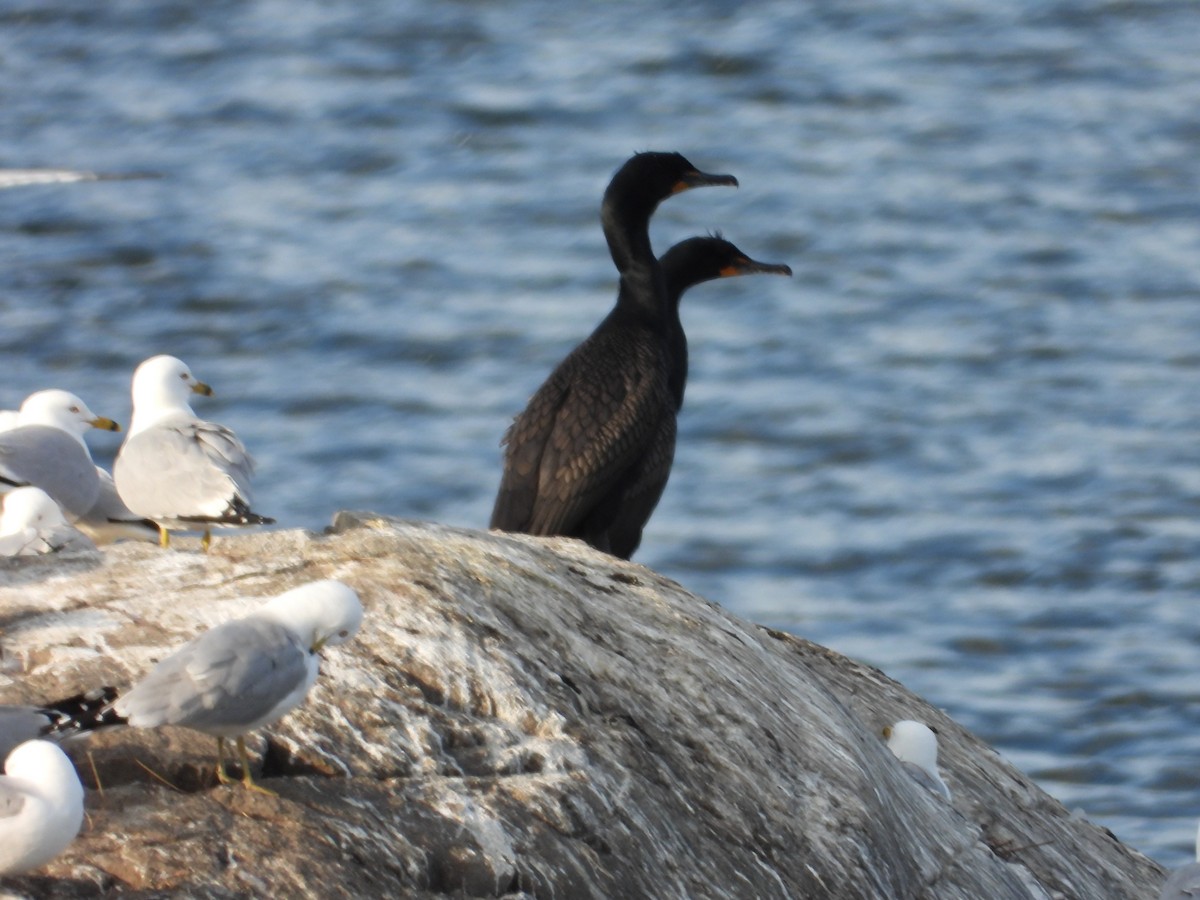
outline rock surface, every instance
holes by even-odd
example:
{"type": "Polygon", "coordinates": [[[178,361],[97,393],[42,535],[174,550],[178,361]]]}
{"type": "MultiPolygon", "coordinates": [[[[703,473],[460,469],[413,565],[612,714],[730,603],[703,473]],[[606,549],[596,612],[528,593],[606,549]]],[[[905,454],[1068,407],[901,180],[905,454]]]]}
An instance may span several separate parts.
{"type": "Polygon", "coordinates": [[[1095,825],[1074,817],[973,736],[881,673],[794,637],[748,624],[643,567],[613,559],[574,541],[510,537],[343,512],[328,536],[295,531],[217,538],[208,557],[185,539],[169,552],[143,544],[118,545],[101,553],[0,562],[0,703],[38,702],[102,684],[128,685],[168,650],[214,624],[246,613],[266,597],[315,578],[340,578],[358,589],[368,613],[357,640],[326,653],[321,676],[306,705],[250,742],[272,797],[214,783],[214,740],[182,730],[113,729],[67,747],[88,787],[88,822],[69,851],[37,873],[0,882],[8,890],[35,896],[351,897],[760,898],[1154,898],[1163,870],[1095,825]],[[883,726],[903,717],[923,720],[940,731],[941,769],[955,796],[949,805],[910,779],[879,737],[883,726]]]}

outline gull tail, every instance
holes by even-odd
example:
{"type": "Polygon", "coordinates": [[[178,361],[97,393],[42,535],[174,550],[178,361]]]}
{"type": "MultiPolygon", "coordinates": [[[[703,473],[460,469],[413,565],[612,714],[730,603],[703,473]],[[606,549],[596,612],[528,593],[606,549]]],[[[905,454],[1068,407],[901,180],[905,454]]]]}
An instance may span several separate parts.
{"type": "Polygon", "coordinates": [[[235,496],[220,516],[195,516],[181,517],[182,520],[207,526],[224,526],[265,525],[274,524],[276,519],[260,515],[252,511],[246,501],[240,497],[235,496]]]}
{"type": "Polygon", "coordinates": [[[235,523],[239,525],[260,525],[273,524],[277,521],[273,518],[262,516],[252,511],[247,503],[240,497],[235,497],[231,502],[224,515],[225,521],[235,523]]]}

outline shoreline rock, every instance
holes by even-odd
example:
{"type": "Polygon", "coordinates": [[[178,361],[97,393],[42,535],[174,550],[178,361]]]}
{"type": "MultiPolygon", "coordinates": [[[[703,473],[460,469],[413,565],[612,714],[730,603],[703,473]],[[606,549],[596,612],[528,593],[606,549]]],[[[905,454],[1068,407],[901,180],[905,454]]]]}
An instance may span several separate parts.
{"type": "Polygon", "coordinates": [[[94,554],[0,562],[0,703],[37,702],[103,684],[128,685],[165,652],[214,624],[244,614],[266,597],[309,580],[338,577],[357,589],[368,612],[356,641],[328,652],[307,704],[250,742],[272,797],[214,784],[212,739],[182,730],[115,729],[67,746],[86,785],[89,821],[67,852],[35,875],[0,880],[0,885],[34,896],[288,896],[774,898],[1154,898],[1164,871],[1101,828],[1073,816],[978,739],[882,673],[793,636],[751,625],[642,566],[600,554],[576,541],[482,533],[361,513],[339,513],[328,536],[294,530],[216,538],[207,558],[187,539],[174,551],[127,543],[94,554]],[[900,717],[921,719],[939,730],[942,772],[955,794],[951,805],[925,792],[888,752],[879,731],[900,717]]]}

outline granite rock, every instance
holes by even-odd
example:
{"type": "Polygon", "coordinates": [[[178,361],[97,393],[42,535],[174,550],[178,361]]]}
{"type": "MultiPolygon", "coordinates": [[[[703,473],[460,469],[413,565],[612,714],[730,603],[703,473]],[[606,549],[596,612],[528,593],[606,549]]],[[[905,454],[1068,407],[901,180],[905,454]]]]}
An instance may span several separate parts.
{"type": "Polygon", "coordinates": [[[251,739],[256,776],[276,797],[215,785],[213,739],[180,729],[113,729],[67,744],[88,789],[84,830],[64,855],[34,874],[0,881],[9,891],[34,896],[350,897],[761,898],[1136,898],[1155,896],[1163,870],[1104,830],[1067,811],[977,738],[881,673],[802,639],[749,624],[644,567],[601,554],[576,541],[481,533],[360,513],[341,513],[325,536],[296,530],[217,538],[207,557],[187,538],[165,551],[147,544],[120,544],[92,554],[0,561],[0,703],[36,703],[104,684],[128,686],[165,653],[212,625],[247,613],[266,598],[312,579],[340,578],[358,590],[368,613],[356,640],[326,652],[317,684],[303,707],[251,739]],[[922,789],[890,754],[879,734],[883,726],[903,717],[923,720],[939,731],[942,773],[955,794],[950,804],[922,789]]]}

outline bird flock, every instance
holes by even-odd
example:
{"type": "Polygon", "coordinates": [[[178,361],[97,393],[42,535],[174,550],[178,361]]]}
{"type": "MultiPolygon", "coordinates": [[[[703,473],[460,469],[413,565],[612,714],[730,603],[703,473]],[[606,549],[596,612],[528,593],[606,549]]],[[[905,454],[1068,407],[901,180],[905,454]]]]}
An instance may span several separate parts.
{"type": "MultiPolygon", "coordinates": [[[[595,332],[556,369],[507,432],[504,471],[491,523],[497,530],[577,537],[625,559],[633,553],[669,476],[687,373],[687,343],[679,318],[680,297],[692,286],[713,279],[758,272],[791,275],[788,266],[756,262],[721,236],[692,237],[656,259],[648,235],[649,218],[662,200],[694,187],[738,184],[733,176],[704,174],[678,153],[640,153],[619,168],[604,196],[600,220],[620,281],[616,306],[595,332]]],[[[131,688],[97,687],[42,707],[0,706],[0,754],[7,757],[0,783],[0,875],[24,871],[44,864],[69,844],[81,826],[84,795],[74,767],[57,743],[103,728],[181,726],[217,737],[217,780],[227,783],[226,741],[234,741],[246,788],[262,790],[253,780],[243,736],[276,721],[303,701],[317,676],[319,652],[356,634],[364,611],[354,589],[338,582],[316,582],[280,595],[249,616],[217,626],[163,659],[131,688]]],[[[132,419],[110,473],[94,464],[84,437],[93,428],[120,431],[117,422],[93,413],[79,397],[62,390],[42,390],[26,398],[17,411],[0,413],[0,555],[15,557],[88,549],[123,540],[155,541],[167,549],[171,531],[202,531],[202,549],[209,551],[212,529],[265,525],[275,521],[254,511],[251,488],[255,462],[233,430],[197,417],[190,401],[213,393],[179,358],[159,354],[143,361],[131,376],[132,419]]]]}
{"type": "MultiPolygon", "coordinates": [[[[683,293],[705,281],[750,274],[792,275],[787,265],[757,262],[719,234],[689,238],[654,256],[648,225],[660,202],[695,187],[738,185],[734,176],[702,172],[679,153],[637,153],[616,172],[603,196],[600,221],[620,281],[615,305],[589,336],[552,371],[503,435],[503,471],[489,525],[498,531],[579,538],[599,550],[627,559],[636,551],[670,474],[688,370],[688,345],[678,312],[683,293]]],[[[84,793],[73,765],[57,743],[103,728],[181,726],[217,737],[217,780],[227,784],[226,740],[234,740],[245,787],[256,791],[243,736],[283,717],[303,701],[318,675],[318,654],[355,636],[364,612],[355,590],[334,580],[288,590],[249,615],[215,627],[163,659],[129,690],[101,687],[40,707],[0,706],[0,756],[7,757],[0,781],[0,875],[26,871],[48,862],[71,842],[83,822],[84,793]]],[[[17,411],[0,411],[0,557],[90,549],[121,540],[156,541],[166,549],[171,531],[202,531],[202,548],[208,552],[212,530],[274,523],[252,509],[253,460],[233,430],[198,418],[189,403],[194,395],[209,396],[213,391],[174,356],[158,355],[143,361],[133,373],[131,425],[110,474],[93,463],[83,436],[91,429],[120,430],[115,421],[94,414],[79,397],[62,390],[43,390],[28,396],[17,411]]],[[[948,802],[952,795],[937,768],[937,736],[925,724],[903,719],[883,731],[887,745],[902,766],[931,793],[948,802]]],[[[1192,896],[1195,874],[1189,870],[1164,887],[1163,897],[1192,896]]]]}
{"type": "Polygon", "coordinates": [[[67,549],[82,549],[123,539],[157,539],[166,548],[171,530],[204,530],[203,549],[208,550],[211,528],[271,524],[274,520],[250,511],[250,479],[255,464],[231,429],[199,419],[188,404],[189,392],[211,395],[211,388],[194,377],[185,363],[171,356],[154,356],[137,367],[132,378],[133,413],[130,430],[117,455],[112,475],[94,464],[83,435],[91,428],[120,431],[116,421],[95,415],[76,395],[57,389],[39,391],[27,397],[16,412],[6,411],[0,422],[0,493],[5,493],[0,532],[0,555],[21,556],[67,549]]]}

